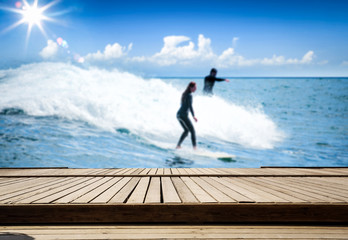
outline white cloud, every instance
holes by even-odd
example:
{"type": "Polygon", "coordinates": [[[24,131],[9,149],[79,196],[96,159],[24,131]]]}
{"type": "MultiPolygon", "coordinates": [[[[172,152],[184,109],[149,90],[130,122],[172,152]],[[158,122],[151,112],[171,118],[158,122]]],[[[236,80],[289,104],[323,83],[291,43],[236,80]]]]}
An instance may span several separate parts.
{"type": "Polygon", "coordinates": [[[131,60],[129,61],[139,62],[143,62],[147,61],[147,58],[144,56],[138,56],[134,57],[128,60],[131,60]]]}
{"type": "MultiPolygon", "coordinates": [[[[229,47],[219,55],[212,50],[211,38],[206,38],[202,33],[198,37],[196,45],[188,36],[167,36],[163,38],[163,46],[159,52],[155,53],[151,56],[135,56],[131,57],[127,56],[133,46],[132,42],[128,47],[122,46],[118,43],[108,44],[105,48],[103,52],[99,51],[89,54],[85,57],[86,61],[99,61],[103,62],[114,59],[121,59],[130,66],[133,63],[140,63],[145,64],[148,66],[152,65],[169,66],[176,65],[199,66],[200,64],[214,66],[220,68],[239,67],[262,66],[300,65],[309,64],[313,62],[314,52],[311,50],[304,54],[302,58],[287,58],[284,56],[275,54],[270,58],[248,58],[236,52],[234,47],[229,47]]],[[[239,41],[239,37],[234,37],[232,41],[233,46],[239,41]]]]}
{"type": "Polygon", "coordinates": [[[306,63],[311,63],[313,59],[314,55],[314,52],[312,51],[308,51],[303,57],[301,61],[301,63],[308,64],[306,63]]]}
{"type": "Polygon", "coordinates": [[[294,58],[296,59],[287,59],[283,56],[279,56],[273,55],[273,57],[271,59],[265,58],[261,61],[261,64],[266,65],[275,65],[294,64],[307,64],[311,63],[313,59],[314,53],[313,51],[308,51],[302,58],[301,60],[294,58]]]}
{"type": "Polygon", "coordinates": [[[198,49],[195,48],[195,44],[191,41],[189,37],[183,36],[168,36],[164,38],[164,45],[159,53],[154,54],[153,56],[149,58],[150,61],[158,63],[160,65],[186,64],[190,63],[193,60],[209,59],[215,56],[211,48],[211,41],[209,38],[205,38],[201,33],[198,38],[198,49]],[[188,42],[186,45],[180,46],[180,44],[188,42]]]}
{"type": "Polygon", "coordinates": [[[348,61],[343,61],[341,65],[346,66],[348,66],[348,61]]]}
{"type": "Polygon", "coordinates": [[[52,40],[48,40],[47,42],[47,46],[40,51],[40,56],[45,59],[49,59],[55,57],[58,51],[58,44],[52,40]]]}
{"type": "Polygon", "coordinates": [[[204,58],[204,59],[208,59],[214,57],[215,55],[211,47],[211,40],[209,38],[205,38],[202,34],[200,34],[198,40],[198,56],[204,58]]]}
{"type": "Polygon", "coordinates": [[[259,63],[261,63],[263,65],[281,65],[285,63],[285,62],[292,63],[296,62],[298,60],[294,59],[290,59],[287,61],[286,61],[284,56],[280,56],[274,55],[273,56],[271,59],[267,58],[262,59],[259,63]]]}
{"type": "Polygon", "coordinates": [[[218,57],[216,61],[216,64],[218,67],[225,68],[232,66],[250,66],[255,64],[255,60],[249,60],[244,58],[243,56],[236,54],[234,49],[232,48],[228,48],[219,56],[218,57]]]}
{"type": "Polygon", "coordinates": [[[106,45],[106,46],[103,53],[99,51],[95,52],[97,53],[92,53],[88,54],[85,58],[87,60],[91,60],[102,61],[120,58],[128,54],[128,52],[132,49],[133,43],[129,44],[128,48],[120,45],[119,43],[115,43],[112,45],[110,44],[106,45]]]}
{"type": "Polygon", "coordinates": [[[301,60],[297,59],[298,58],[290,59],[292,58],[287,59],[283,56],[278,56],[274,54],[272,58],[254,59],[248,59],[236,53],[235,52],[233,48],[228,48],[218,57],[216,62],[217,66],[222,68],[226,68],[234,66],[247,66],[262,65],[271,66],[280,65],[303,64],[308,64],[312,62],[314,56],[314,52],[313,51],[309,51],[303,56],[301,60]]]}

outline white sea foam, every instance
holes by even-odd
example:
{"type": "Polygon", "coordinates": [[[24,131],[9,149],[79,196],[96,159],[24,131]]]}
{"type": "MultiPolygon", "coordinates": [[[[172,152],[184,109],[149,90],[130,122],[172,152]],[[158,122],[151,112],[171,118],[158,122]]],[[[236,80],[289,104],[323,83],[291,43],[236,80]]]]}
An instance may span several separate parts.
{"type": "MultiPolygon", "coordinates": [[[[6,108],[19,108],[24,110],[27,114],[37,116],[49,116],[53,115],[73,120],[85,121],[98,127],[111,131],[124,128],[154,143],[175,144],[183,130],[177,121],[175,116],[180,104],[180,97],[183,89],[178,89],[165,81],[160,79],[153,79],[147,80],[129,73],[116,70],[111,71],[95,68],[84,69],[67,63],[47,63],[30,64],[14,69],[0,71],[0,76],[5,76],[0,85],[0,110],[6,108]]],[[[282,140],[283,135],[274,122],[265,114],[261,110],[239,106],[219,97],[208,97],[195,94],[194,99],[194,107],[198,121],[195,125],[197,135],[200,139],[209,138],[240,144],[247,147],[258,148],[273,148],[274,144],[282,140]]]]}

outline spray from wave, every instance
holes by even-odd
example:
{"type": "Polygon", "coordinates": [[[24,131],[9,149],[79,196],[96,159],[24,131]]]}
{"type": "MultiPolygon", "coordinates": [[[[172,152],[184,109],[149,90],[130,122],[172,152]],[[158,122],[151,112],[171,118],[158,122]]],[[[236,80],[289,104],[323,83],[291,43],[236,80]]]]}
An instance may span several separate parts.
{"type": "MultiPolygon", "coordinates": [[[[181,94],[184,89],[179,89],[161,79],[145,79],[126,72],[104,70],[96,68],[85,69],[66,63],[37,63],[25,65],[17,69],[1,70],[2,81],[0,83],[0,111],[7,108],[18,108],[30,115],[37,116],[57,116],[71,120],[84,121],[96,126],[113,132],[119,129],[125,129],[150,141],[170,144],[174,146],[182,130],[176,119],[175,115],[179,107],[181,94]]],[[[195,94],[194,99],[194,109],[199,120],[195,127],[199,138],[213,139],[240,144],[247,147],[266,149],[273,148],[275,144],[283,139],[283,135],[274,122],[259,109],[252,109],[234,104],[218,97],[208,97],[195,94]]]]}

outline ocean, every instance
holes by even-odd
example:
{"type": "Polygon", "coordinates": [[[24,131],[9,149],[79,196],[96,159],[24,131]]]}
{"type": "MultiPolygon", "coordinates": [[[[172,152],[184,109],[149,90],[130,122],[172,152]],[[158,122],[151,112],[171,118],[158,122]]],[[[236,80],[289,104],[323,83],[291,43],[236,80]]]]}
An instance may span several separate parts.
{"type": "Polygon", "coordinates": [[[59,167],[82,168],[118,168],[209,167],[230,168],[272,166],[348,166],[348,78],[302,77],[291,78],[263,77],[251,78],[229,77],[230,82],[216,82],[214,89],[215,96],[209,97],[202,94],[203,78],[177,77],[144,78],[127,72],[94,68],[84,68],[68,63],[47,62],[27,64],[17,68],[0,70],[0,167],[59,167]],[[199,149],[193,151],[190,136],[184,141],[182,149],[176,151],[175,147],[183,130],[176,119],[176,113],[180,106],[180,96],[190,81],[196,81],[198,89],[193,95],[193,106],[198,122],[194,124],[199,149]]]}

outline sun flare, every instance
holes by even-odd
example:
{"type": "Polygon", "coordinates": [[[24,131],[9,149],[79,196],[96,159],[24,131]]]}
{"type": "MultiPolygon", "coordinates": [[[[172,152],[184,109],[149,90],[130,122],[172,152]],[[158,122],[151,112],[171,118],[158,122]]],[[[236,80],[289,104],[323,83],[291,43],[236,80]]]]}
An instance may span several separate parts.
{"type": "Polygon", "coordinates": [[[38,6],[32,5],[34,6],[28,6],[24,8],[22,13],[23,17],[22,20],[30,25],[41,25],[41,20],[45,19],[46,18],[43,14],[43,9],[36,7],[38,6]]]}
{"type": "Polygon", "coordinates": [[[45,15],[45,11],[55,4],[56,4],[58,0],[53,1],[43,6],[39,6],[39,0],[34,0],[32,4],[29,4],[27,0],[22,0],[24,1],[18,1],[14,4],[16,8],[6,8],[6,10],[17,13],[23,16],[22,17],[22,18],[6,29],[4,31],[8,31],[22,24],[26,24],[28,25],[27,34],[27,40],[29,39],[33,26],[37,26],[39,28],[43,35],[47,36],[46,35],[45,31],[42,25],[43,20],[44,21],[53,21],[55,20],[45,15]]]}

